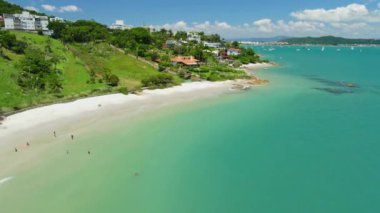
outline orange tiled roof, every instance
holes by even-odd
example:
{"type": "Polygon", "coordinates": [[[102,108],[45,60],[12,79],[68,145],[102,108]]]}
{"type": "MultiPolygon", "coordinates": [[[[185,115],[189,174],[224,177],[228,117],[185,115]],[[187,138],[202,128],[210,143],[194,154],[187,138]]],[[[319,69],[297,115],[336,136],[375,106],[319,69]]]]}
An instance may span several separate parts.
{"type": "Polygon", "coordinates": [[[178,56],[176,57],[171,59],[171,62],[181,63],[187,65],[197,65],[199,60],[196,59],[192,56],[178,56]]]}

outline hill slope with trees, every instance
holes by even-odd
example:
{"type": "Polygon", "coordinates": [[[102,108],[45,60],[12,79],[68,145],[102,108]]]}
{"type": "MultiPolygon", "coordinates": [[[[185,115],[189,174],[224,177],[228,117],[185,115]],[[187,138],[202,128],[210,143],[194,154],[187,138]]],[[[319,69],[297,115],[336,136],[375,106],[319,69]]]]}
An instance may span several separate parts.
{"type": "Polygon", "coordinates": [[[291,38],[283,40],[282,41],[282,42],[286,42],[291,45],[295,45],[298,44],[302,45],[306,44],[319,45],[380,45],[380,40],[372,39],[350,39],[339,37],[329,36],[326,36],[322,37],[313,37],[295,38],[291,38]]]}

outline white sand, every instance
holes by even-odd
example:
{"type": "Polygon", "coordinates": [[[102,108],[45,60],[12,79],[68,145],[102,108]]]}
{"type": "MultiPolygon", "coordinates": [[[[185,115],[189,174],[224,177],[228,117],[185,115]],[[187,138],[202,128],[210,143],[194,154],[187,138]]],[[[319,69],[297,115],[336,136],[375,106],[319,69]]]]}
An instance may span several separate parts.
{"type": "Polygon", "coordinates": [[[7,141],[13,141],[21,140],[23,135],[37,134],[42,132],[51,134],[56,128],[72,126],[82,127],[106,117],[117,116],[117,112],[121,112],[125,117],[125,114],[131,114],[140,113],[149,108],[163,106],[169,104],[188,101],[198,98],[214,96],[231,90],[231,87],[234,82],[230,81],[224,82],[201,82],[185,83],[179,86],[164,89],[152,90],[144,90],[141,95],[132,95],[114,94],[88,98],[83,99],[67,103],[57,104],[36,108],[12,115],[6,118],[0,126],[0,146],[7,141]],[[82,126],[78,124],[82,122],[82,126]],[[8,140],[1,140],[2,138],[8,140]]]}

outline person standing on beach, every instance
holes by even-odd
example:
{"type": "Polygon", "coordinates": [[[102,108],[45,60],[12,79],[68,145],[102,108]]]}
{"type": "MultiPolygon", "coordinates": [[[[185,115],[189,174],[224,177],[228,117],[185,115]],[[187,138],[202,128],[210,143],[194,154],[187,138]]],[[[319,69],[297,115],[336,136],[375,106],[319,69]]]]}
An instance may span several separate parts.
{"type": "Polygon", "coordinates": [[[17,146],[15,149],[16,154],[18,151],[17,146]]]}
{"type": "Polygon", "coordinates": [[[74,135],[71,135],[71,139],[74,140],[74,135]]]}
{"type": "Polygon", "coordinates": [[[56,131],[53,132],[54,136],[55,138],[56,136],[56,131]]]}
{"type": "Polygon", "coordinates": [[[26,144],[29,148],[30,145],[28,141],[26,144]]]}

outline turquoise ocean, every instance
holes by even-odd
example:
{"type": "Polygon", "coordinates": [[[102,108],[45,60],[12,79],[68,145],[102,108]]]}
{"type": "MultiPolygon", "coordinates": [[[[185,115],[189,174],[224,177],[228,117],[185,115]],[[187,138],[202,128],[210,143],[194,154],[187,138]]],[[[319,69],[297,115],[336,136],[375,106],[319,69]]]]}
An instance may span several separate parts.
{"type": "Polygon", "coordinates": [[[76,143],[53,149],[62,149],[61,154],[43,153],[40,157],[44,160],[13,175],[14,179],[0,186],[0,212],[30,212],[34,213],[51,212],[81,212],[191,213],[230,212],[287,213],[301,212],[314,213],[369,213],[380,212],[380,47],[325,47],[317,46],[305,47],[255,46],[254,49],[265,57],[279,64],[279,66],[256,72],[261,78],[270,80],[270,85],[257,87],[251,90],[164,108],[147,114],[133,122],[117,120],[100,131],[78,138],[76,143]],[[91,147],[91,157],[84,153],[91,147]],[[65,149],[70,149],[70,156],[65,153],[65,149]]]}

